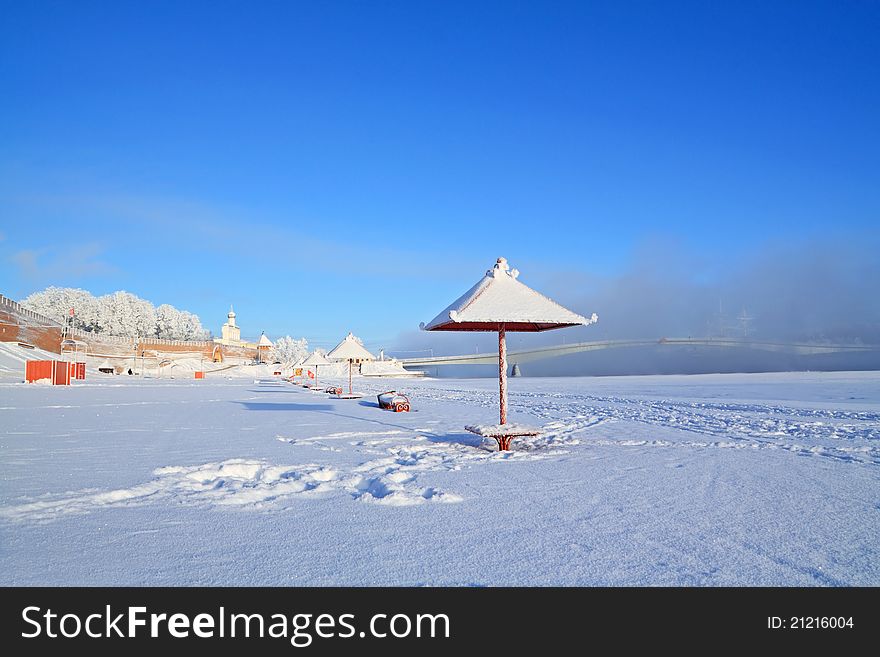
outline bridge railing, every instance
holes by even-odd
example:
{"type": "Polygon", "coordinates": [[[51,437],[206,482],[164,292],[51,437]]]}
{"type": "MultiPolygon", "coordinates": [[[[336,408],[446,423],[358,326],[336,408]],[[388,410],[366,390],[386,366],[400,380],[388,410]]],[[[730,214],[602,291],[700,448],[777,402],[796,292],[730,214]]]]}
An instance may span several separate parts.
{"type": "MultiPolygon", "coordinates": [[[[574,353],[611,348],[666,346],[697,346],[724,348],[742,348],[784,352],[804,355],[826,353],[880,351],[880,345],[868,345],[860,343],[844,344],[824,342],[784,342],[764,341],[733,338],[698,338],[689,337],[634,340],[609,340],[562,344],[523,350],[513,350],[508,353],[508,359],[514,361],[518,358],[533,360],[556,357],[574,353]]],[[[493,352],[400,359],[402,365],[420,366],[488,363],[497,360],[497,353],[493,352]]]]}

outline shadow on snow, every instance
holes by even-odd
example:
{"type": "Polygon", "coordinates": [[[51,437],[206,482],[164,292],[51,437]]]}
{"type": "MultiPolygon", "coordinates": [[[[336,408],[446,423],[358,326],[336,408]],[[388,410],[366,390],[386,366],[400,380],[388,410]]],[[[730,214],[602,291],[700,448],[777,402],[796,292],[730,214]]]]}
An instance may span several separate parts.
{"type": "Polygon", "coordinates": [[[306,404],[284,403],[254,402],[234,402],[244,406],[247,410],[258,411],[324,411],[333,410],[332,406],[325,404],[306,404]]]}

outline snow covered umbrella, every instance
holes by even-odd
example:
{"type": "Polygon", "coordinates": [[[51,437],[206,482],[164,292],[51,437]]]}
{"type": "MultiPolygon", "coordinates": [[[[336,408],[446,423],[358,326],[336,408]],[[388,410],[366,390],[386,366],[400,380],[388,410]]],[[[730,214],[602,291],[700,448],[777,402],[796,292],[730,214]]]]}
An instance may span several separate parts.
{"type": "Polygon", "coordinates": [[[367,350],[363,346],[350,331],[349,334],[332,350],[328,354],[328,358],[336,360],[348,360],[349,366],[349,396],[354,396],[352,390],[352,368],[355,360],[375,360],[375,357],[367,350]]]}
{"type": "Polygon", "coordinates": [[[307,352],[306,356],[302,356],[294,360],[290,365],[293,372],[292,378],[295,379],[297,375],[296,372],[298,368],[301,370],[304,362],[309,355],[307,352]]]}
{"type": "Polygon", "coordinates": [[[302,361],[301,365],[307,367],[314,367],[315,371],[315,386],[317,386],[318,380],[318,367],[322,365],[328,365],[332,363],[322,354],[316,350],[304,360],[302,361]]]}
{"type": "MultiPolygon", "coordinates": [[[[497,331],[499,336],[500,425],[507,425],[507,378],[506,331],[539,332],[560,328],[592,324],[598,320],[596,314],[586,318],[565,308],[518,281],[519,271],[510,269],[505,258],[499,257],[495,264],[480,281],[427,324],[419,325],[423,331],[497,331]]],[[[499,427],[494,433],[486,433],[498,439],[500,450],[508,449],[511,436],[518,434],[499,427]]],[[[518,435],[534,435],[535,431],[518,435]]]]}

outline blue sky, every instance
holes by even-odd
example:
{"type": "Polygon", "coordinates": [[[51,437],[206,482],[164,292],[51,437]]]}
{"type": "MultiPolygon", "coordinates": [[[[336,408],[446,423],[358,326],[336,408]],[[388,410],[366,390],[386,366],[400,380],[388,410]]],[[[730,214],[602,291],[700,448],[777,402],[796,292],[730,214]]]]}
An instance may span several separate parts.
{"type": "Polygon", "coordinates": [[[1,2],[0,10],[0,292],[17,299],[51,284],[82,287],[101,294],[120,289],[195,312],[216,334],[232,301],[246,334],[292,334],[331,346],[350,329],[378,347],[429,319],[477,280],[498,255],[506,255],[528,283],[565,294],[565,281],[609,279],[631,270],[650,245],[699,255],[704,266],[692,276],[708,278],[766,245],[803,240],[863,241],[876,238],[880,202],[880,4],[873,2],[564,2],[1,2]]]}

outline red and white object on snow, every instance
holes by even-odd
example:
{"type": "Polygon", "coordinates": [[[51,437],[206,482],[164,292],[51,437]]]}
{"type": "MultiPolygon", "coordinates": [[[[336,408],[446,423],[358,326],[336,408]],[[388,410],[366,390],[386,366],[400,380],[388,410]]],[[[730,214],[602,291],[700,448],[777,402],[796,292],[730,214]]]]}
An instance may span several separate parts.
{"type": "Polygon", "coordinates": [[[380,408],[397,412],[410,412],[410,401],[407,395],[394,391],[388,391],[378,395],[378,400],[380,408]]]}
{"type": "Polygon", "coordinates": [[[309,355],[301,364],[303,368],[309,368],[307,373],[309,378],[314,378],[314,385],[305,384],[302,386],[311,388],[318,386],[318,370],[319,366],[332,364],[320,351],[316,351],[309,355]],[[314,374],[310,371],[314,368],[314,374]]]}

